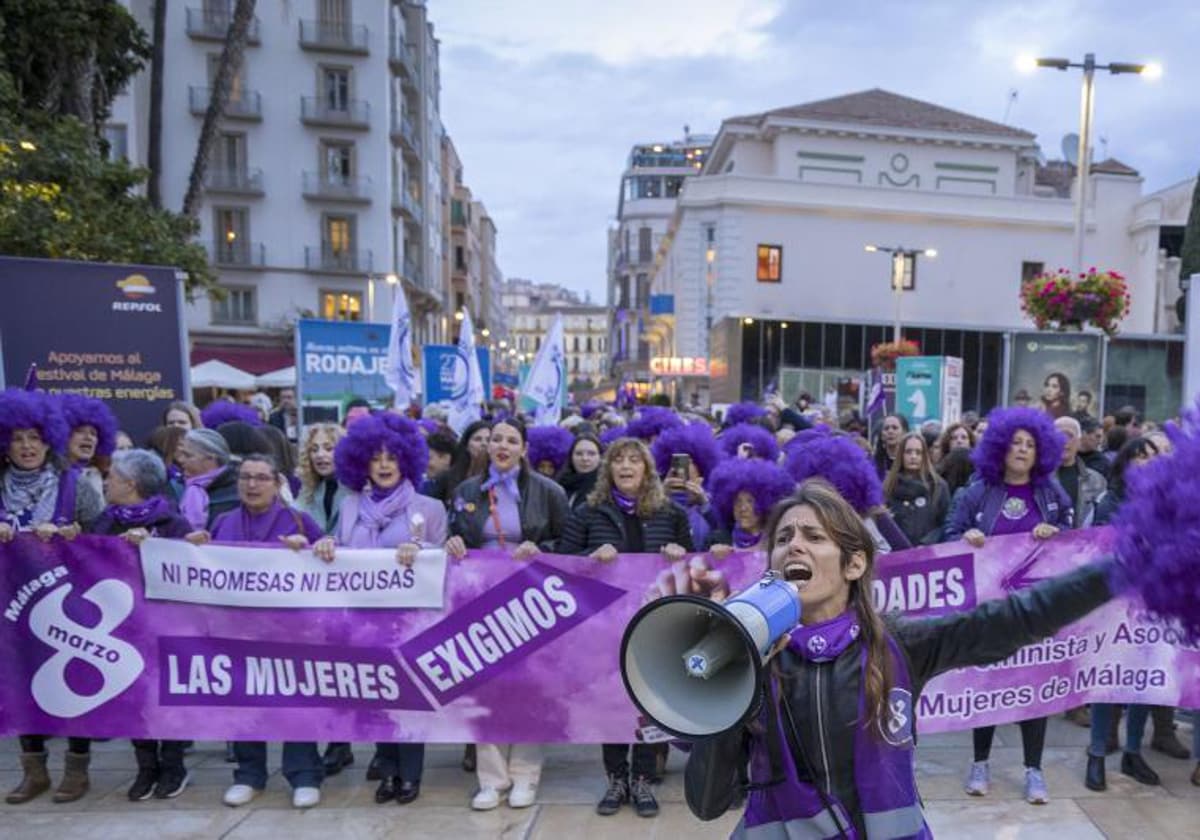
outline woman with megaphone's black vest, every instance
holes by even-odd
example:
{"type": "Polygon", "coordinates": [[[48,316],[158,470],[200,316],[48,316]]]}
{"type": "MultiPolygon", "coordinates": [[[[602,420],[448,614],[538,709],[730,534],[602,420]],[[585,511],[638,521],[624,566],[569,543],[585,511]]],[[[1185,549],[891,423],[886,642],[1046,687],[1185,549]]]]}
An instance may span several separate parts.
{"type": "MultiPolygon", "coordinates": [[[[586,505],[576,511],[568,521],[557,549],[559,553],[591,556],[602,562],[610,562],[622,553],[661,553],[669,561],[676,561],[693,548],[690,523],[686,511],[666,496],[649,449],[642,441],[632,438],[621,438],[610,444],[599,469],[599,477],[586,505]]],[[[632,801],[639,816],[652,817],[658,813],[658,805],[650,787],[656,772],[657,745],[638,743],[631,746],[626,744],[603,744],[603,757],[609,785],[597,808],[597,814],[614,815],[625,802],[632,801]]]]}

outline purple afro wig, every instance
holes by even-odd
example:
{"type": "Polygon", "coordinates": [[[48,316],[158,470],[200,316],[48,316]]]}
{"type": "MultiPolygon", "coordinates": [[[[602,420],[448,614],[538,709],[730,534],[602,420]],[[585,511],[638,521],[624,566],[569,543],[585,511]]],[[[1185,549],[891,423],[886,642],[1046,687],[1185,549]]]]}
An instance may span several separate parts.
{"type": "Polygon", "coordinates": [[[442,424],[435,420],[429,419],[421,419],[416,421],[423,432],[427,435],[431,434],[442,428],[442,424]]]}
{"type": "Polygon", "coordinates": [[[995,409],[988,415],[986,431],[972,453],[972,460],[981,478],[989,484],[999,484],[1004,481],[1006,456],[1013,437],[1018,430],[1024,430],[1032,436],[1036,445],[1036,460],[1031,472],[1031,478],[1035,485],[1044,483],[1055,473],[1061,461],[1066,436],[1055,430],[1053,419],[1040,409],[1021,407],[995,409]]]}
{"type": "Polygon", "coordinates": [[[768,430],[754,423],[740,423],[725,429],[719,434],[718,441],[722,450],[727,457],[737,457],[739,446],[744,443],[751,444],[755,457],[774,463],[778,460],[779,448],[774,435],[768,430]]]}
{"type": "Polygon", "coordinates": [[[548,461],[552,464],[556,474],[566,463],[575,438],[569,430],[557,426],[529,426],[526,431],[528,447],[527,452],[527,460],[536,469],[541,462],[548,461]]]}
{"type": "Polygon", "coordinates": [[[783,447],[783,452],[787,455],[791,453],[793,449],[799,448],[814,440],[818,440],[826,438],[835,433],[828,426],[820,425],[799,430],[783,447]]]}
{"type": "Polygon", "coordinates": [[[1180,628],[1189,644],[1200,642],[1200,528],[1195,509],[1196,494],[1200,493],[1200,403],[1183,414],[1181,425],[1167,424],[1166,431],[1174,450],[1126,472],[1126,500],[1114,518],[1117,534],[1116,550],[1119,559],[1115,583],[1122,589],[1130,588],[1138,592],[1149,614],[1180,628]]]}
{"type": "Polygon", "coordinates": [[[201,419],[204,427],[214,429],[227,422],[242,422],[252,426],[262,426],[262,421],[257,410],[250,406],[222,399],[211,402],[201,411],[201,419]]]}
{"type": "Polygon", "coordinates": [[[590,399],[583,403],[580,408],[580,413],[584,419],[589,419],[598,412],[602,411],[606,407],[603,401],[595,399],[590,399]]]}
{"type": "Polygon", "coordinates": [[[713,471],[708,481],[713,507],[723,527],[730,528],[734,523],[733,514],[734,504],[739,493],[745,491],[753,497],[755,511],[763,520],[775,503],[788,496],[795,490],[796,482],[782,469],[774,464],[752,459],[733,459],[723,460],[713,471]]]}
{"type": "Polygon", "coordinates": [[[0,392],[0,457],[6,457],[13,431],[21,429],[37,429],[43,440],[54,452],[62,454],[65,450],[70,431],[57,400],[42,392],[10,388],[0,392]]]}
{"type": "Polygon", "coordinates": [[[659,406],[646,406],[641,408],[636,417],[630,421],[623,431],[622,436],[635,437],[647,442],[669,429],[677,428],[683,426],[683,421],[672,409],[659,406]]]}
{"type": "Polygon", "coordinates": [[[767,414],[766,409],[752,402],[740,402],[728,407],[724,415],[724,425],[728,427],[754,420],[767,414]]]}
{"type": "Polygon", "coordinates": [[[370,461],[376,454],[385,449],[397,460],[402,476],[416,487],[420,485],[428,464],[429,450],[419,426],[413,421],[391,412],[381,412],[360,419],[352,424],[337,445],[334,452],[335,470],[338,481],[352,491],[359,492],[368,486],[370,461]]]}
{"type": "Polygon", "coordinates": [[[711,428],[705,422],[693,422],[677,428],[667,430],[657,437],[651,448],[659,476],[665,478],[670,469],[672,455],[678,453],[687,453],[704,480],[709,476],[722,456],[711,428]]]}
{"type": "Polygon", "coordinates": [[[809,434],[802,445],[790,447],[783,467],[796,484],[813,477],[822,478],[832,484],[844,499],[861,515],[866,515],[871,509],[883,504],[882,486],[875,467],[868,455],[847,436],[835,434],[809,434]]]}
{"type": "Polygon", "coordinates": [[[98,440],[96,448],[96,455],[109,456],[115,451],[118,422],[115,416],[106,404],[101,400],[78,394],[65,393],[59,397],[62,415],[68,427],[72,432],[81,426],[90,425],[96,430],[98,440]]]}

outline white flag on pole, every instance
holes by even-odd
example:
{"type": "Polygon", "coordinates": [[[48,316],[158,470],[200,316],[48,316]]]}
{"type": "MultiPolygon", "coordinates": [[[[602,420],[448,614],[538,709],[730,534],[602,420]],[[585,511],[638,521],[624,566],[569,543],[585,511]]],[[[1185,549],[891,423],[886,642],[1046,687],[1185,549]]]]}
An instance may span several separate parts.
{"type": "Polygon", "coordinates": [[[455,367],[454,388],[447,422],[458,435],[469,425],[481,418],[481,406],[485,398],[480,367],[474,339],[473,324],[469,313],[464,309],[464,317],[460,325],[460,335],[457,347],[457,358],[455,367]]]}
{"type": "Polygon", "coordinates": [[[519,390],[522,408],[534,417],[534,424],[540,426],[555,425],[560,421],[562,410],[565,404],[567,387],[564,330],[562,316],[560,312],[556,317],[531,366],[519,390]]]}
{"type": "Polygon", "coordinates": [[[391,318],[389,343],[387,360],[388,366],[385,376],[386,384],[394,391],[394,405],[401,411],[420,395],[420,380],[413,365],[411,322],[406,296],[403,288],[396,288],[394,292],[394,304],[391,318]]]}

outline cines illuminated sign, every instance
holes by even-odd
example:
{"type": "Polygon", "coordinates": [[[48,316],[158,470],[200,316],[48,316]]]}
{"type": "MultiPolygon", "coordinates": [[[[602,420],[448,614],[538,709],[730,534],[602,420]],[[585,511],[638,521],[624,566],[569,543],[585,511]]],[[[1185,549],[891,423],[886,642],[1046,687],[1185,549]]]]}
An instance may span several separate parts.
{"type": "Polygon", "coordinates": [[[710,376],[709,359],[701,357],[651,357],[650,362],[650,372],[655,375],[710,376]]]}

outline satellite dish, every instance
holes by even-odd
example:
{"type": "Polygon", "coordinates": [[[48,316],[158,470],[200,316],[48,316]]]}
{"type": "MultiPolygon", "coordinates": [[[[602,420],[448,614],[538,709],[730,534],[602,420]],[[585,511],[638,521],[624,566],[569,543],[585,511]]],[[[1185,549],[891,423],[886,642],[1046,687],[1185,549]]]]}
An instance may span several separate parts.
{"type": "Polygon", "coordinates": [[[1069,133],[1062,138],[1062,150],[1064,158],[1067,162],[1073,166],[1078,166],[1078,157],[1079,135],[1075,133],[1069,133]]]}

